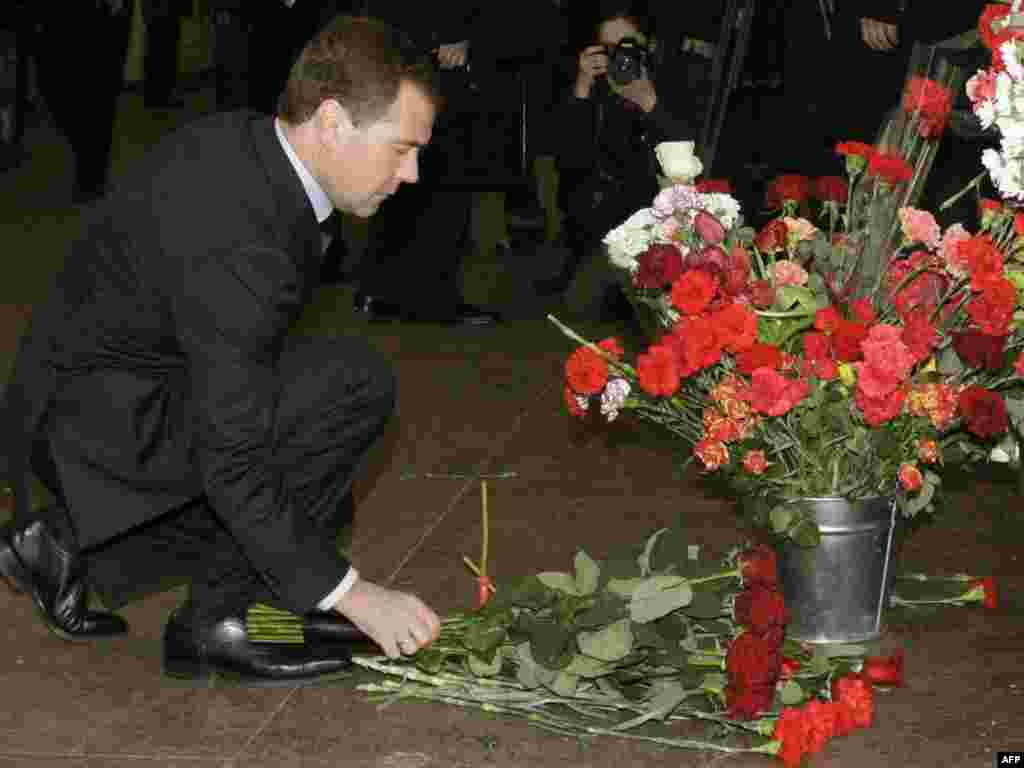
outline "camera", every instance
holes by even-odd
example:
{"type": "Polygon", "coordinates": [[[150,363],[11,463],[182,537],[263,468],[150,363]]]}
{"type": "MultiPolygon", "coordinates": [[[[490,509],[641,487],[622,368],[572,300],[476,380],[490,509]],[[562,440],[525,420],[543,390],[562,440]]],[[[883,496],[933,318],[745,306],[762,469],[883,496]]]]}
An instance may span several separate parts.
{"type": "Polygon", "coordinates": [[[605,47],[608,58],[607,74],[609,81],[619,86],[627,85],[635,80],[643,78],[648,70],[650,55],[646,47],[635,38],[625,37],[618,44],[605,47]]]}

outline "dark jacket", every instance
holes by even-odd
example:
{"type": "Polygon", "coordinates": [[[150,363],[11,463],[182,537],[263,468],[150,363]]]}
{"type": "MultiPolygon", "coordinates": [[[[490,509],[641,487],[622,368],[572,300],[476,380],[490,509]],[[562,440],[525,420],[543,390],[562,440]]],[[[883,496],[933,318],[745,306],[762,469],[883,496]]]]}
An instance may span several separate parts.
{"type": "Polygon", "coordinates": [[[284,494],[282,478],[269,461],[276,404],[283,385],[276,369],[286,334],[314,293],[319,269],[321,233],[303,188],[275,136],[271,119],[248,113],[230,113],[199,120],[161,142],[111,196],[90,212],[82,237],[75,241],[46,301],[36,307],[21,344],[0,414],[9,481],[15,493],[18,515],[27,509],[28,448],[46,424],[82,547],[97,544],[204,494],[256,568],[292,609],[306,611],[339,583],[349,566],[284,494]]]}

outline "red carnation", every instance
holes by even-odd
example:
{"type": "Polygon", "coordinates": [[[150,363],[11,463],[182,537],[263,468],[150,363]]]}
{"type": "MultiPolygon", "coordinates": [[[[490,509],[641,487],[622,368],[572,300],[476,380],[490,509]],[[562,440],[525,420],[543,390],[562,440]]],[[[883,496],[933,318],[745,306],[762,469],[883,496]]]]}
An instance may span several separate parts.
{"type": "Polygon", "coordinates": [[[571,415],[578,418],[584,418],[587,412],[587,408],[580,400],[581,396],[574,392],[570,386],[566,385],[563,393],[564,401],[571,415]]]}
{"type": "Polygon", "coordinates": [[[972,581],[970,585],[972,589],[981,588],[984,596],[982,602],[983,606],[988,609],[996,609],[998,606],[998,596],[994,580],[991,576],[985,578],[972,581]]]}
{"type": "Polygon", "coordinates": [[[773,254],[785,249],[788,237],[788,229],[784,221],[780,219],[774,219],[764,226],[756,235],[753,244],[760,253],[767,254],[773,254]]]}
{"type": "Polygon", "coordinates": [[[895,154],[877,152],[870,160],[868,168],[869,174],[878,178],[887,184],[893,187],[910,180],[913,176],[913,169],[903,158],[895,154]]]}
{"type": "Polygon", "coordinates": [[[657,397],[669,397],[679,389],[681,379],[675,352],[669,345],[656,345],[650,347],[646,353],[641,353],[637,359],[637,376],[640,386],[647,394],[657,397]]]}
{"type": "Polygon", "coordinates": [[[904,678],[903,669],[904,655],[902,649],[898,649],[893,655],[885,657],[879,656],[871,656],[866,658],[863,664],[862,674],[872,685],[899,687],[903,685],[904,678]]]}
{"type": "Polygon", "coordinates": [[[836,359],[845,362],[853,362],[861,359],[863,355],[861,344],[868,336],[870,330],[865,325],[840,318],[832,338],[833,349],[836,359]]]}
{"type": "Polygon", "coordinates": [[[783,361],[782,351],[774,346],[756,341],[736,356],[737,370],[742,373],[749,374],[760,368],[780,369],[783,361]]]}
{"type": "Polygon", "coordinates": [[[736,621],[757,634],[763,634],[774,629],[782,629],[786,623],[786,615],[784,599],[782,593],[776,589],[758,584],[751,584],[736,596],[734,606],[734,616],[736,621]]]}
{"type": "Polygon", "coordinates": [[[749,252],[741,246],[735,245],[729,254],[729,265],[723,279],[723,289],[729,296],[735,296],[741,293],[747,285],[750,276],[751,260],[749,252]]]}
{"type": "Polygon", "coordinates": [[[586,347],[580,347],[570,355],[565,365],[566,378],[569,385],[576,393],[583,395],[593,395],[602,391],[607,383],[609,370],[607,362],[595,352],[586,347]]]}
{"type": "Polygon", "coordinates": [[[750,348],[754,345],[757,335],[758,320],[757,315],[744,305],[736,303],[732,303],[712,315],[712,321],[722,342],[723,348],[730,352],[736,353],[750,348]]]}
{"type": "Polygon", "coordinates": [[[799,768],[804,754],[809,751],[808,747],[811,737],[809,720],[803,708],[789,708],[783,710],[776,721],[772,738],[782,744],[778,756],[787,768],[799,768]]]}
{"type": "Polygon", "coordinates": [[[793,677],[801,669],[802,665],[799,660],[787,657],[784,657],[781,672],[781,678],[785,679],[793,677]]]}
{"type": "Polygon", "coordinates": [[[900,388],[884,396],[876,398],[867,397],[859,386],[855,393],[855,403],[862,412],[865,420],[870,426],[876,427],[895,418],[902,412],[906,397],[904,389],[900,388]]]}
{"type": "Polygon", "coordinates": [[[804,705],[803,709],[809,725],[809,737],[807,743],[808,751],[811,755],[819,753],[824,747],[836,734],[836,726],[837,714],[833,705],[818,699],[812,699],[804,705]]]}
{"type": "Polygon", "coordinates": [[[909,79],[903,98],[903,109],[909,114],[919,116],[918,133],[924,138],[936,138],[944,132],[948,117],[952,107],[952,97],[949,89],[929,78],[914,76],[909,79]]]}
{"type": "Polygon", "coordinates": [[[816,311],[814,327],[817,330],[827,334],[835,333],[842,318],[837,308],[833,306],[829,306],[816,311]]]}
{"type": "Polygon", "coordinates": [[[778,579],[776,554],[772,548],[758,544],[740,553],[738,559],[743,580],[746,585],[752,585],[756,584],[773,587],[777,584],[778,579]]]}
{"type": "Polygon", "coordinates": [[[814,197],[823,202],[831,202],[841,204],[847,204],[849,187],[847,180],[839,176],[824,176],[816,179],[814,183],[814,197]]]}
{"type": "Polygon", "coordinates": [[[732,191],[729,179],[700,179],[695,186],[697,192],[705,194],[715,193],[726,194],[731,194],[732,191]]]}
{"type": "Polygon", "coordinates": [[[653,244],[638,258],[639,267],[636,278],[637,285],[643,288],[654,289],[659,289],[674,282],[683,273],[683,257],[678,248],[670,244],[653,244]]]}
{"type": "Polygon", "coordinates": [[[805,360],[814,361],[828,359],[830,355],[830,350],[831,344],[828,336],[819,332],[806,332],[803,338],[804,354],[805,360]]]}
{"type": "Polygon", "coordinates": [[[964,363],[971,367],[998,370],[1004,366],[1004,353],[1006,337],[989,335],[976,331],[953,332],[953,348],[964,363]]]}
{"type": "Polygon", "coordinates": [[[958,399],[959,410],[964,414],[968,429],[974,434],[984,439],[1005,433],[1009,426],[1006,407],[1002,397],[997,393],[979,386],[974,385],[968,387],[961,392],[958,399]]]}
{"type": "Polygon", "coordinates": [[[836,153],[848,157],[859,157],[869,161],[876,153],[875,148],[868,144],[857,141],[847,141],[838,143],[835,149],[836,153]]]}
{"type": "Polygon", "coordinates": [[[854,320],[865,325],[871,325],[876,322],[877,318],[874,308],[870,300],[866,298],[858,298],[849,303],[849,313],[854,320]]]}
{"type": "Polygon", "coordinates": [[[832,681],[832,697],[835,701],[850,708],[850,716],[855,727],[864,728],[871,727],[874,713],[874,701],[872,689],[868,681],[858,674],[849,674],[832,681]]]}
{"type": "Polygon", "coordinates": [[[765,309],[770,307],[775,303],[776,294],[775,289],[768,280],[755,280],[750,287],[751,302],[756,308],[765,309]]]}
{"type": "Polygon", "coordinates": [[[990,280],[984,284],[982,291],[967,304],[966,311],[976,326],[982,333],[992,336],[1004,336],[1008,335],[1017,303],[1017,289],[1011,281],[1001,276],[990,280]]]}
{"type": "Polygon", "coordinates": [[[1009,15],[1011,11],[1009,5],[1000,3],[1001,4],[989,4],[985,6],[979,18],[978,25],[978,30],[979,36],[983,44],[990,50],[995,50],[996,46],[994,42],[997,34],[993,28],[993,22],[1009,15]]]}
{"type": "Polygon", "coordinates": [[[985,283],[994,278],[1002,276],[1004,266],[1003,255],[995,245],[989,235],[975,235],[956,244],[958,261],[965,263],[972,279],[971,286],[973,290],[981,290],[985,283]]]}
{"type": "Polygon", "coordinates": [[[916,362],[922,361],[928,358],[938,343],[940,338],[938,331],[930,321],[928,312],[923,309],[917,308],[908,313],[903,319],[903,327],[901,339],[908,349],[916,362]]]}
{"type": "Polygon", "coordinates": [[[721,275],[727,272],[731,265],[731,260],[728,254],[720,247],[716,245],[708,245],[701,249],[691,249],[684,260],[684,268],[688,270],[705,270],[712,275],[721,275]]]}
{"type": "Polygon", "coordinates": [[[714,297],[717,291],[717,285],[714,279],[705,269],[690,269],[672,283],[671,298],[672,305],[685,314],[692,315],[702,312],[708,305],[714,297]]]}
{"type": "Polygon", "coordinates": [[[809,394],[809,386],[807,381],[789,379],[776,371],[763,367],[753,370],[751,386],[740,393],[741,399],[747,400],[755,411],[771,416],[779,416],[788,412],[809,394]]]}
{"type": "Polygon", "coordinates": [[[787,202],[801,203],[807,199],[810,189],[810,182],[807,177],[797,174],[784,174],[771,181],[766,192],[768,209],[779,209],[787,202]]]}

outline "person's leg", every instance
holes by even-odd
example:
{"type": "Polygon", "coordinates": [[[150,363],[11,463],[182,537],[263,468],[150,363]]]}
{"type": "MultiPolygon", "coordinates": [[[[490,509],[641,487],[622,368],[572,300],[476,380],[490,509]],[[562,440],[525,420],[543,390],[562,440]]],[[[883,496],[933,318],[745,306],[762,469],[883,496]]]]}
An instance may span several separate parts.
{"type": "Polygon", "coordinates": [[[168,15],[156,16],[146,21],[146,48],[144,60],[144,102],[147,107],[158,108],[173,106],[184,106],[181,102],[172,101],[176,81],[178,54],[181,32],[181,20],[176,14],[172,13],[168,15]]]}

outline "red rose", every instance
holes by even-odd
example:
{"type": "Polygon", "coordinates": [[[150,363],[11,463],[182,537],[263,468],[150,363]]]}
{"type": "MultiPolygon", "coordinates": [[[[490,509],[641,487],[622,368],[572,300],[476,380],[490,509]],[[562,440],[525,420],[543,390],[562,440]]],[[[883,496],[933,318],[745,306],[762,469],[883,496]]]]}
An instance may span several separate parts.
{"type": "Polygon", "coordinates": [[[863,358],[862,342],[868,337],[869,331],[863,324],[857,323],[840,318],[832,338],[833,351],[836,358],[843,362],[853,362],[863,358]]]}
{"type": "Polygon", "coordinates": [[[778,416],[787,413],[809,394],[809,384],[804,380],[796,380],[790,379],[769,368],[761,367],[753,371],[751,385],[740,393],[741,399],[747,400],[755,411],[771,416],[778,416]]]}
{"type": "Polygon", "coordinates": [[[917,116],[919,120],[918,129],[919,135],[925,138],[934,138],[943,134],[952,105],[952,97],[949,89],[931,79],[913,75],[908,81],[902,104],[904,111],[911,115],[917,116]]]}
{"type": "Polygon", "coordinates": [[[994,21],[1005,17],[1010,14],[1011,10],[1009,6],[1005,4],[987,4],[979,17],[978,26],[978,30],[979,36],[983,44],[989,49],[994,51],[997,47],[994,43],[996,35],[992,25],[994,21]]]}
{"type": "Polygon", "coordinates": [[[602,391],[607,383],[609,370],[607,362],[596,353],[587,347],[580,347],[570,355],[565,365],[566,378],[569,385],[576,393],[583,395],[593,395],[602,391]]]}
{"type": "Polygon", "coordinates": [[[750,276],[751,260],[749,252],[739,245],[733,247],[729,255],[729,265],[723,280],[723,289],[729,296],[735,296],[741,293],[746,286],[750,276]]]}
{"type": "Polygon", "coordinates": [[[996,609],[998,606],[998,596],[994,580],[991,576],[981,579],[972,581],[970,585],[972,589],[981,588],[983,592],[983,606],[988,609],[996,609]]]}
{"type": "Polygon", "coordinates": [[[1005,404],[1001,396],[997,393],[979,386],[969,386],[960,393],[958,400],[959,409],[964,415],[969,431],[982,438],[988,438],[1005,433],[1009,426],[1005,404]]]}
{"type": "Polygon", "coordinates": [[[717,245],[724,241],[726,235],[726,231],[724,227],[718,219],[705,211],[699,210],[694,218],[693,227],[704,243],[711,245],[717,245]]]}
{"type": "Polygon", "coordinates": [[[1004,336],[1008,335],[1017,303],[1017,291],[1013,283],[1002,277],[996,277],[984,283],[983,289],[967,304],[966,311],[981,332],[991,336],[1004,336]]]}
{"type": "Polygon", "coordinates": [[[790,201],[800,203],[807,199],[810,189],[810,182],[807,177],[796,174],[784,174],[771,181],[766,191],[768,208],[773,209],[781,208],[785,202],[790,201]]]}
{"type": "Polygon", "coordinates": [[[757,584],[750,585],[736,596],[734,606],[734,616],[736,621],[756,634],[763,634],[773,629],[782,629],[786,623],[785,603],[782,593],[776,589],[757,584]]]}
{"type": "Polygon", "coordinates": [[[853,320],[866,325],[871,325],[876,322],[877,318],[874,308],[870,300],[866,298],[860,298],[852,301],[849,306],[849,312],[853,320]]]}
{"type": "Polygon", "coordinates": [[[842,319],[837,308],[833,306],[829,306],[816,311],[814,327],[819,331],[828,334],[834,333],[842,319]]]}
{"type": "Polygon", "coordinates": [[[727,713],[730,718],[741,720],[753,719],[761,713],[771,709],[774,698],[774,686],[761,686],[741,688],[730,684],[725,691],[726,695],[727,713]]]}
{"type": "Polygon", "coordinates": [[[815,180],[814,187],[814,197],[823,202],[832,202],[840,204],[847,204],[849,186],[847,180],[839,176],[824,176],[815,180]]]}
{"type": "Polygon", "coordinates": [[[929,314],[926,310],[918,308],[913,310],[903,318],[903,328],[901,339],[908,349],[916,362],[920,362],[928,358],[940,339],[939,333],[929,319],[929,314]]]}
{"type": "Polygon", "coordinates": [[[672,283],[671,298],[672,305],[687,315],[694,315],[704,311],[717,292],[717,284],[713,277],[703,269],[690,269],[672,283]]]}
{"type": "Polygon", "coordinates": [[[755,341],[751,346],[741,352],[736,356],[737,370],[742,373],[749,374],[760,368],[781,369],[783,358],[781,350],[774,346],[755,341]]]}
{"type": "Polygon", "coordinates": [[[677,363],[675,351],[667,345],[656,345],[650,347],[646,353],[641,353],[637,359],[637,377],[641,388],[648,394],[655,397],[668,397],[675,393],[680,385],[680,374],[677,363]]]}
{"type": "Polygon", "coordinates": [[[868,174],[878,178],[890,186],[896,186],[911,179],[913,175],[913,169],[900,155],[878,152],[870,158],[868,169],[868,174]]]}
{"type": "Polygon", "coordinates": [[[730,716],[744,719],[756,717],[761,711],[770,708],[773,699],[774,687],[780,675],[782,659],[781,647],[781,634],[759,635],[747,631],[740,634],[730,644],[726,658],[726,670],[729,680],[729,686],[726,692],[730,708],[730,716]]]}
{"type": "Polygon", "coordinates": [[[757,315],[745,306],[737,303],[732,303],[712,315],[712,321],[721,339],[724,349],[734,353],[749,349],[756,341],[758,322],[757,315]]]}
{"type": "Polygon", "coordinates": [[[964,363],[971,367],[998,370],[1004,366],[1004,353],[1006,337],[989,335],[975,331],[953,332],[953,348],[964,363]]]}
{"type": "Polygon", "coordinates": [[[784,221],[780,219],[774,219],[764,226],[757,234],[753,242],[754,247],[762,254],[773,254],[785,249],[788,237],[788,229],[784,221]]]}
{"type": "Polygon", "coordinates": [[[875,656],[867,657],[864,661],[861,674],[873,685],[898,687],[902,686],[904,681],[903,668],[904,655],[902,649],[887,657],[875,656]]]}
{"type": "Polygon", "coordinates": [[[849,707],[851,716],[855,727],[864,728],[871,727],[874,713],[874,701],[872,689],[868,681],[858,674],[849,674],[832,681],[832,700],[849,707]]]}
{"type": "Polygon", "coordinates": [[[778,756],[787,768],[799,768],[804,754],[808,752],[809,743],[811,739],[811,728],[809,719],[803,709],[790,707],[784,709],[780,714],[775,724],[772,739],[781,743],[781,747],[778,756]]]}
{"type": "Polygon", "coordinates": [[[740,553],[738,557],[742,577],[745,585],[759,585],[774,587],[778,581],[776,553],[772,548],[758,544],[740,553]]]}
{"type": "Polygon", "coordinates": [[[639,267],[636,278],[637,285],[644,288],[653,289],[659,289],[674,282],[683,273],[683,256],[676,246],[668,244],[654,244],[638,257],[639,267]]]}
{"type": "Polygon", "coordinates": [[[756,307],[762,309],[766,309],[772,306],[775,301],[776,293],[774,288],[768,280],[757,280],[752,283],[750,288],[751,298],[751,303],[756,307]]]}
{"type": "Polygon", "coordinates": [[[905,391],[901,388],[896,390],[889,394],[878,398],[870,398],[865,395],[862,389],[858,387],[855,393],[855,403],[862,412],[865,420],[870,426],[876,427],[895,418],[902,412],[906,397],[905,391]]]}
{"type": "Polygon", "coordinates": [[[697,192],[704,194],[718,193],[723,194],[731,194],[731,185],[729,179],[700,179],[695,186],[697,192]]]}

